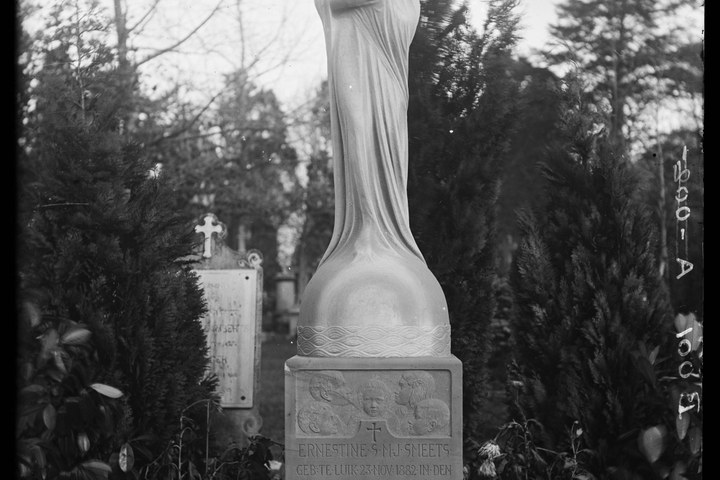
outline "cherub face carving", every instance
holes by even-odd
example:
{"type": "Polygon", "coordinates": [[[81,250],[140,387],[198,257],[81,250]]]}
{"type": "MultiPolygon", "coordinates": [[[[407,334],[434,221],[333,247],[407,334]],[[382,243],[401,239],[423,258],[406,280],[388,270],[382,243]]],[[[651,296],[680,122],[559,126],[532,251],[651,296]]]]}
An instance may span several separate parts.
{"type": "Polygon", "coordinates": [[[390,397],[390,392],[386,385],[381,380],[374,378],[361,386],[358,391],[358,397],[360,401],[360,405],[365,414],[371,417],[379,417],[383,415],[387,408],[387,403],[390,397]]]}
{"type": "Polygon", "coordinates": [[[410,433],[414,435],[421,436],[436,432],[443,429],[449,424],[450,416],[449,408],[445,402],[437,399],[427,399],[420,402],[415,406],[414,419],[410,421],[410,433]]]}
{"type": "Polygon", "coordinates": [[[321,435],[326,436],[335,435],[341,432],[342,428],[342,423],[339,417],[335,413],[330,405],[319,402],[313,402],[300,410],[298,414],[298,424],[301,430],[307,434],[312,435],[321,435]]]}

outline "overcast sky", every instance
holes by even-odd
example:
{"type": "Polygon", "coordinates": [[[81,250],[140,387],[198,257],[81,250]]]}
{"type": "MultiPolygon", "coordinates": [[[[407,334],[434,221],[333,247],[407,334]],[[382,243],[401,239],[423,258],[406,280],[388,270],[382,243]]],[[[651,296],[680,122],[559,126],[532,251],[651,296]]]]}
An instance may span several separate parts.
{"type": "MultiPolygon", "coordinates": [[[[188,89],[188,96],[197,96],[198,102],[206,102],[224,86],[223,74],[236,70],[243,64],[247,66],[257,61],[250,70],[254,83],[273,89],[287,110],[304,103],[326,75],[326,59],[322,26],[314,5],[314,0],[159,0],[155,14],[150,16],[142,32],[134,31],[131,37],[138,59],[154,50],[171,45],[201,24],[205,18],[214,13],[191,40],[182,46],[182,53],[165,54],[144,65],[142,71],[145,76],[142,83],[151,90],[156,82],[162,91],[163,79],[168,79],[167,86],[173,85],[180,79],[196,85],[188,89]],[[242,7],[242,16],[238,15],[238,6],[242,7]],[[221,9],[213,11],[219,4],[221,9]]],[[[546,46],[549,40],[548,26],[556,21],[556,5],[566,0],[522,0],[519,8],[521,15],[521,27],[518,53],[527,55],[546,46]]],[[[142,18],[148,7],[158,0],[123,0],[128,9],[128,26],[142,18]]],[[[479,29],[485,16],[488,0],[468,0],[473,18],[479,29]]],[[[695,19],[702,15],[701,0],[688,0],[688,6],[695,19]]],[[[113,0],[99,0],[109,15],[113,16],[113,0]]],[[[696,41],[702,37],[702,30],[696,26],[687,30],[696,41]]],[[[36,27],[43,24],[42,16],[47,13],[47,9],[41,9],[35,22],[30,22],[36,27]]],[[[40,0],[28,0],[45,4],[40,0]]]]}
{"type": "MultiPolygon", "coordinates": [[[[305,51],[300,51],[297,57],[290,61],[282,71],[268,76],[268,84],[273,86],[282,101],[292,103],[294,97],[300,97],[308,89],[314,88],[326,74],[326,61],[324,40],[322,34],[322,25],[315,9],[313,0],[292,0],[294,4],[291,10],[294,25],[288,28],[298,28],[298,35],[302,35],[302,43],[305,51]]],[[[555,20],[555,4],[561,0],[524,0],[520,7],[522,15],[522,38],[519,45],[519,53],[529,54],[532,48],[540,48],[548,41],[547,26],[555,20]]],[[[274,18],[280,18],[284,9],[290,0],[268,0],[265,6],[253,13],[264,22],[274,18]]],[[[472,9],[473,18],[479,28],[483,20],[487,0],[470,0],[469,4],[472,9]]]]}
{"type": "MultiPolygon", "coordinates": [[[[183,47],[187,52],[183,55],[169,55],[148,65],[144,72],[150,75],[170,75],[175,70],[208,86],[208,96],[214,83],[221,83],[221,75],[238,66],[243,55],[247,64],[257,57],[260,61],[255,70],[261,73],[257,80],[262,85],[273,88],[283,103],[290,106],[301,103],[326,75],[326,61],[324,39],[320,19],[315,9],[314,0],[224,0],[222,11],[203,27],[197,37],[202,41],[194,46],[188,44],[183,47]],[[236,4],[243,6],[243,37],[240,37],[240,25],[237,20],[236,4]],[[212,48],[215,54],[207,55],[207,48],[212,48]],[[244,52],[239,45],[245,45],[244,52]]],[[[160,0],[158,14],[152,18],[150,25],[143,33],[144,42],[135,42],[141,57],[145,46],[170,44],[173,38],[179,38],[211,12],[220,0],[160,0]]],[[[541,48],[547,40],[547,25],[555,20],[555,4],[562,0],[523,0],[520,9],[522,16],[522,39],[519,45],[520,53],[528,53],[532,47],[541,48]]],[[[128,0],[129,24],[141,16],[150,0],[128,0]]],[[[487,0],[469,0],[472,16],[479,28],[484,17],[487,0]]],[[[113,0],[100,0],[111,13],[113,0]]]]}

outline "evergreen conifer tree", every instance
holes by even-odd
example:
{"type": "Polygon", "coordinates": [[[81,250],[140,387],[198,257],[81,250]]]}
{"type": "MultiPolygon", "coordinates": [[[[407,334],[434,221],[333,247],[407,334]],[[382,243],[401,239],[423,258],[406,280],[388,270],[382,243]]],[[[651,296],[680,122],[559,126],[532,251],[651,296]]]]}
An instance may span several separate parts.
{"type": "Polygon", "coordinates": [[[429,0],[422,3],[421,23],[410,50],[409,159],[408,190],[411,228],[430,269],[441,284],[448,303],[452,333],[452,351],[463,363],[464,427],[467,435],[481,435],[479,429],[498,419],[483,418],[483,406],[488,388],[486,367],[490,353],[489,326],[495,311],[495,209],[500,183],[500,169],[510,133],[514,125],[517,85],[509,73],[517,20],[514,10],[516,1],[491,1],[483,32],[478,34],[470,25],[466,5],[455,6],[452,2],[429,0]]]}
{"type": "Polygon", "coordinates": [[[539,159],[556,146],[560,135],[558,129],[562,105],[561,100],[561,80],[548,69],[535,66],[526,58],[519,58],[512,66],[513,77],[520,85],[518,93],[518,108],[523,121],[511,134],[510,145],[507,157],[503,162],[502,187],[498,203],[498,232],[503,242],[508,237],[517,238],[517,229],[515,211],[520,207],[538,206],[544,202],[543,183],[535,181],[540,175],[539,159]]]}
{"type": "Polygon", "coordinates": [[[22,325],[19,352],[20,388],[42,386],[53,394],[36,400],[48,410],[27,410],[29,417],[17,437],[35,437],[43,423],[48,430],[40,447],[56,460],[49,476],[80,467],[74,463],[97,457],[106,462],[128,440],[135,449],[138,465],[154,459],[175,433],[183,409],[197,400],[210,397],[213,383],[205,380],[207,349],[200,319],[205,310],[203,296],[190,266],[177,260],[191,254],[194,240],[191,221],[171,209],[171,186],[156,172],[139,147],[120,134],[113,97],[112,52],[90,33],[102,30],[96,16],[88,15],[80,24],[57,26],[43,48],[33,82],[26,81],[18,110],[22,126],[18,162],[18,300],[29,306],[31,322],[22,325]],[[108,417],[110,425],[97,421],[84,402],[92,383],[103,383],[122,391],[122,408],[108,417]],[[91,348],[83,356],[68,354],[79,334],[65,336],[48,348],[57,330],[61,334],[67,326],[89,331],[91,348]],[[55,362],[35,362],[36,358],[55,354],[55,362]],[[65,41],[72,32],[77,44],[65,41]],[[57,411],[57,418],[47,415],[44,411],[57,411]],[[76,45],[81,55],[71,55],[76,45]]]}
{"type": "Polygon", "coordinates": [[[568,430],[577,420],[585,444],[595,452],[589,470],[600,478],[656,478],[649,463],[639,453],[637,444],[638,432],[668,416],[668,411],[652,372],[652,367],[638,352],[649,351],[670,339],[672,321],[667,292],[657,272],[655,254],[656,232],[648,212],[632,198],[638,183],[631,167],[621,160],[597,117],[582,104],[580,89],[576,86],[569,89],[562,129],[565,134],[565,144],[549,155],[543,167],[548,201],[544,211],[526,212],[520,217],[522,236],[512,280],[517,309],[513,324],[516,358],[512,369],[509,393],[516,402],[511,410],[515,418],[533,418],[544,426],[544,447],[561,451],[569,445],[568,430]]]}
{"type": "MultiPolygon", "coordinates": [[[[686,13],[703,7],[676,0],[582,0],[558,2],[558,22],[549,29],[556,41],[548,50],[547,55],[552,63],[570,65],[580,68],[587,87],[585,91],[597,108],[605,112],[608,135],[614,146],[628,155],[628,137],[635,139],[648,133],[643,115],[647,115],[647,110],[671,97],[685,96],[697,68],[688,57],[700,54],[700,48],[687,41],[688,28],[693,22],[686,13]]],[[[697,35],[701,37],[700,26],[697,30],[697,35]]]]}

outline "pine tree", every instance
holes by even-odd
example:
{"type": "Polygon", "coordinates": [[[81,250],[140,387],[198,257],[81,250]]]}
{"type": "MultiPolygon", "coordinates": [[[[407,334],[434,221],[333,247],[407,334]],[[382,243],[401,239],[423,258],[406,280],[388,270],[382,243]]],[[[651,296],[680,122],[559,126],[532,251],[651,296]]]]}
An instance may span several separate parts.
{"type": "Polygon", "coordinates": [[[544,202],[544,194],[541,182],[535,181],[540,176],[539,159],[556,146],[560,134],[558,127],[561,110],[561,80],[548,69],[534,66],[526,58],[520,58],[512,65],[512,73],[514,80],[521,84],[518,93],[518,109],[522,118],[521,124],[512,132],[507,160],[503,162],[502,179],[502,187],[498,204],[498,234],[502,237],[509,236],[517,238],[517,230],[515,212],[518,208],[538,205],[544,202]]]}
{"type": "MultiPolygon", "coordinates": [[[[682,60],[688,45],[686,38],[689,25],[683,22],[683,6],[692,9],[702,8],[674,0],[589,0],[577,1],[569,0],[558,4],[558,22],[550,28],[555,41],[547,51],[550,62],[555,65],[572,66],[580,71],[587,86],[586,93],[596,107],[605,113],[610,139],[620,152],[627,153],[628,136],[637,137],[648,132],[636,124],[642,121],[642,115],[647,113],[648,107],[685,93],[684,77],[693,77],[695,66],[682,60]]],[[[702,27],[697,27],[698,37],[702,27]]]]}
{"type": "Polygon", "coordinates": [[[307,181],[303,191],[303,227],[295,254],[295,264],[298,268],[298,296],[302,295],[304,289],[318,265],[331,239],[334,219],[334,182],[330,149],[331,138],[330,125],[330,110],[328,90],[328,83],[325,79],[320,85],[308,109],[304,124],[307,130],[303,133],[308,146],[307,181]]]}
{"type": "Polygon", "coordinates": [[[208,360],[204,334],[199,320],[205,309],[202,293],[190,266],[177,261],[193,252],[192,220],[171,209],[171,187],[136,144],[121,134],[113,97],[113,56],[98,34],[104,30],[98,15],[78,16],[77,24],[64,24],[60,14],[57,26],[48,30],[50,37],[39,41],[38,64],[23,63],[24,71],[35,79],[21,83],[26,87],[18,110],[23,127],[19,140],[18,280],[20,301],[30,306],[34,320],[20,330],[24,339],[18,357],[23,374],[20,387],[51,380],[60,384],[51,397],[37,400],[51,403],[57,413],[57,425],[36,415],[18,435],[34,439],[39,423],[54,431],[40,446],[55,457],[50,476],[82,467],[78,462],[93,458],[107,459],[129,440],[136,451],[139,464],[153,460],[175,432],[182,410],[193,402],[210,396],[214,384],[203,381],[208,360]],[[33,364],[34,356],[47,350],[51,331],[61,331],[67,327],[88,329],[92,348],[82,356],[70,357],[57,350],[55,363],[33,364]],[[90,417],[90,409],[75,407],[77,400],[83,408],[89,384],[98,382],[117,388],[123,393],[120,409],[108,418],[113,427],[90,417]],[[44,331],[40,347],[33,335],[44,331]],[[80,444],[91,449],[84,453],[77,450],[80,444]],[[87,443],[80,442],[81,433],[86,433],[87,443]]]}
{"type": "Polygon", "coordinates": [[[452,333],[452,351],[463,363],[464,427],[467,435],[479,435],[484,422],[498,420],[483,418],[483,404],[488,390],[486,366],[490,353],[489,326],[495,310],[495,206],[500,185],[500,168],[510,132],[514,125],[517,84],[508,74],[517,20],[513,10],[515,1],[491,1],[483,32],[478,34],[469,24],[467,6],[457,7],[450,2],[428,1],[422,3],[421,23],[410,51],[409,158],[408,190],[411,227],[430,269],[441,284],[448,303],[452,333]]]}
{"type": "Polygon", "coordinates": [[[647,211],[633,199],[638,180],[600,126],[600,118],[592,114],[581,101],[581,89],[576,84],[568,90],[562,128],[565,134],[564,145],[549,155],[543,169],[547,187],[548,202],[543,211],[525,212],[521,217],[522,237],[512,280],[517,309],[513,324],[516,358],[511,377],[516,389],[509,392],[517,401],[511,410],[515,418],[534,418],[545,427],[544,447],[560,451],[567,447],[567,429],[577,420],[587,446],[595,452],[589,470],[600,478],[632,478],[629,472],[647,478],[655,478],[649,464],[638,452],[637,437],[639,430],[655,424],[667,415],[667,408],[655,382],[640,363],[638,352],[666,343],[672,322],[667,292],[657,273],[655,255],[656,232],[647,211]]]}

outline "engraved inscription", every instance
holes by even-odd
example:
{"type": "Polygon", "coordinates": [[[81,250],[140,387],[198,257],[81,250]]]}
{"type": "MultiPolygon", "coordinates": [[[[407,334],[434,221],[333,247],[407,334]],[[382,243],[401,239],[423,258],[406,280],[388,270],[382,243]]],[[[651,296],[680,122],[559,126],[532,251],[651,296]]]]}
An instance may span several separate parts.
{"type": "Polygon", "coordinates": [[[373,442],[375,442],[377,441],[376,437],[376,433],[382,431],[382,428],[378,427],[376,424],[376,422],[372,422],[372,427],[367,427],[367,430],[372,432],[373,438],[373,442]]]}
{"type": "Polygon", "coordinates": [[[296,466],[295,472],[298,477],[303,478],[334,477],[346,478],[350,476],[366,478],[382,478],[380,477],[392,478],[396,476],[412,476],[421,480],[431,480],[440,477],[452,477],[452,465],[420,464],[395,465],[377,464],[365,464],[361,465],[353,464],[331,464],[305,465],[301,464],[296,466]]]}
{"type": "Polygon", "coordinates": [[[352,476],[367,478],[393,478],[407,476],[428,480],[432,478],[445,477],[451,478],[453,472],[450,439],[424,440],[417,438],[395,438],[388,432],[384,419],[374,421],[361,421],[361,427],[354,438],[343,441],[320,439],[316,441],[300,441],[297,446],[293,471],[296,478],[345,478],[352,476]]]}
{"type": "Polygon", "coordinates": [[[208,343],[211,371],[218,376],[222,407],[241,407],[248,408],[253,406],[256,323],[257,272],[253,269],[238,269],[236,270],[196,270],[207,304],[207,312],[202,321],[208,343]]]}

